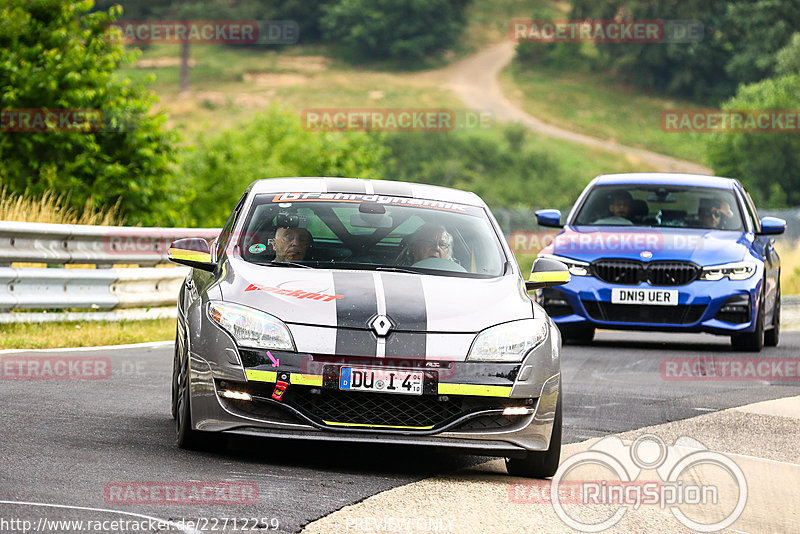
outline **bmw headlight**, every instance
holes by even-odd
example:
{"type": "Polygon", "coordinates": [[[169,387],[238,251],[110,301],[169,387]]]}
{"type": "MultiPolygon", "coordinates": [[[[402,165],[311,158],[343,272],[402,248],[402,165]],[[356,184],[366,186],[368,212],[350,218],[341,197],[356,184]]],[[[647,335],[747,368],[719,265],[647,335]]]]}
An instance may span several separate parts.
{"type": "Polygon", "coordinates": [[[527,352],[544,342],[548,335],[549,327],[545,318],[538,318],[515,321],[491,327],[479,333],[474,341],[466,361],[511,362],[520,362],[527,352]]]}
{"type": "Polygon", "coordinates": [[[240,346],[262,349],[270,349],[296,351],[288,328],[283,322],[271,315],[242,305],[218,301],[210,301],[207,308],[209,317],[231,335],[240,346]]]}
{"type": "Polygon", "coordinates": [[[727,277],[731,280],[744,280],[753,276],[758,271],[758,263],[751,260],[743,260],[745,261],[703,267],[702,273],[700,277],[701,280],[715,281],[727,277]]]}
{"type": "Polygon", "coordinates": [[[575,276],[589,276],[589,263],[551,254],[540,254],[536,257],[552,259],[563,263],[567,266],[570,273],[575,276]]]}

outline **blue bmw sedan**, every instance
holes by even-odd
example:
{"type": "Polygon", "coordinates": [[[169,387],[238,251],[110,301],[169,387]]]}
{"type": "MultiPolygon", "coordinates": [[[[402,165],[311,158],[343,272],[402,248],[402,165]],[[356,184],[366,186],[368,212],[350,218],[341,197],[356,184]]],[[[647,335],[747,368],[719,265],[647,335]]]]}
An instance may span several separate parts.
{"type": "Polygon", "coordinates": [[[536,211],[538,225],[563,229],[539,255],[566,263],[573,278],[564,286],[540,290],[537,298],[562,331],[563,338],[579,342],[591,342],[596,328],[710,333],[730,336],[734,350],[753,351],[778,344],[780,329],[780,262],[772,236],[785,232],[786,221],[770,217],[760,218],[751,198],[737,179],[695,175],[656,173],[635,173],[598,176],[586,187],[562,225],[559,210],[536,211]]]}

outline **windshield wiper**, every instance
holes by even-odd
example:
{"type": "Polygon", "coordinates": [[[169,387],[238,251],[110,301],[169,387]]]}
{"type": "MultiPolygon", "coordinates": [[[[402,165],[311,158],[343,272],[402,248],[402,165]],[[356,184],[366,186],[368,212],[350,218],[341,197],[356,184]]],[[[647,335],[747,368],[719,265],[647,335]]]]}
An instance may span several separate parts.
{"type": "Polygon", "coordinates": [[[298,267],[312,269],[314,268],[309,265],[288,261],[269,261],[267,262],[252,262],[258,265],[268,266],[287,267],[298,267]]]}
{"type": "Polygon", "coordinates": [[[398,272],[415,274],[419,274],[421,272],[405,268],[398,267],[384,266],[375,266],[374,270],[381,271],[398,272]]]}

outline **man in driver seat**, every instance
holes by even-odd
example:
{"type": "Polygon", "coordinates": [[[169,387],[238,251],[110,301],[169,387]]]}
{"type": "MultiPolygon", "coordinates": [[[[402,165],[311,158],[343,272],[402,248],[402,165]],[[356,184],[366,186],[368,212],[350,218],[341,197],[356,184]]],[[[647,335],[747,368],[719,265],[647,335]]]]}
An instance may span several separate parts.
{"type": "Polygon", "coordinates": [[[401,265],[412,265],[423,260],[430,258],[439,258],[454,261],[452,255],[453,241],[453,237],[443,226],[429,223],[420,227],[411,235],[403,249],[399,255],[397,261],[401,265]]]}

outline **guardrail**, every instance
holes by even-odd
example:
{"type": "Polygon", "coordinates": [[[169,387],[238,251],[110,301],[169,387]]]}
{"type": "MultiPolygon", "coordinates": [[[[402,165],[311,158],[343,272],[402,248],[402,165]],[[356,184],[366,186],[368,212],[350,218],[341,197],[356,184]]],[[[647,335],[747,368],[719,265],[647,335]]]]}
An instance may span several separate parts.
{"type": "Polygon", "coordinates": [[[0,323],[29,321],[34,322],[88,320],[106,320],[175,317],[174,305],[180,285],[189,269],[182,267],[168,267],[167,251],[171,242],[184,237],[215,238],[220,229],[212,229],[115,227],[11,222],[1,221],[0,226],[0,323]],[[10,310],[61,310],[86,308],[87,312],[14,311],[10,310]],[[136,268],[118,268],[122,265],[136,268]],[[38,266],[25,266],[32,263],[38,266]]]}

